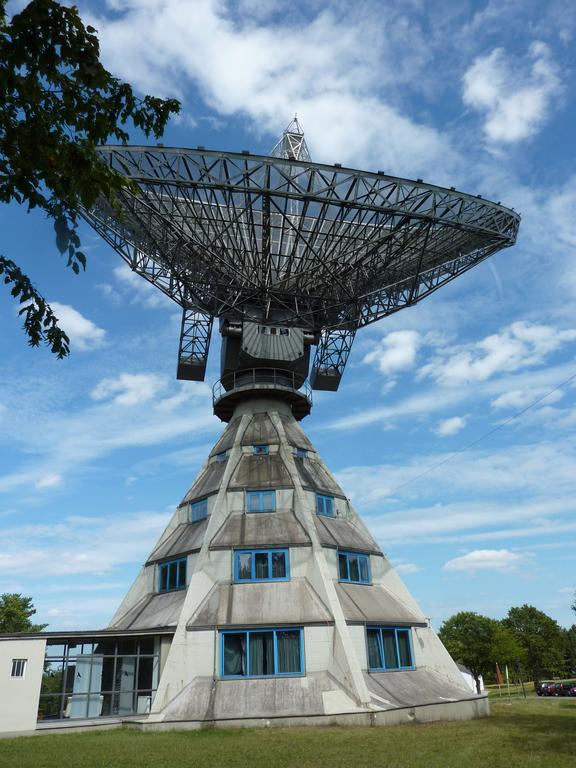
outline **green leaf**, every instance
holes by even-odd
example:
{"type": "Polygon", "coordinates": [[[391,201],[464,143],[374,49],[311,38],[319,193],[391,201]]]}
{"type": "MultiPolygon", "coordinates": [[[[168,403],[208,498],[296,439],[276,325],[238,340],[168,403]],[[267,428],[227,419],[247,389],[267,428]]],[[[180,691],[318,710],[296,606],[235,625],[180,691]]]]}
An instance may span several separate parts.
{"type": "Polygon", "coordinates": [[[56,243],[59,251],[62,255],[68,247],[70,236],[68,224],[64,216],[60,216],[54,220],[54,227],[56,234],[56,243]]]}

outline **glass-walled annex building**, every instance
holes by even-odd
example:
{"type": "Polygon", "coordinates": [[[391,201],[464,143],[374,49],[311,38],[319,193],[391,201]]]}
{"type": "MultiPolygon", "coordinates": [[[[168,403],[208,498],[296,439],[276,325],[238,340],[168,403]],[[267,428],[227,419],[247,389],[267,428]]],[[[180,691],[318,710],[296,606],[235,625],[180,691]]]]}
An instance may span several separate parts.
{"type": "Polygon", "coordinates": [[[174,627],[159,627],[149,631],[128,631],[102,630],[1,634],[0,640],[0,732],[31,732],[37,729],[60,727],[79,722],[145,716],[150,712],[174,632],[174,627]]]}
{"type": "Polygon", "coordinates": [[[51,639],[47,642],[38,711],[38,721],[53,719],[89,719],[101,717],[119,717],[150,712],[153,697],[158,685],[160,660],[160,637],[156,636],[99,638],[83,637],[65,642],[51,639]]]}

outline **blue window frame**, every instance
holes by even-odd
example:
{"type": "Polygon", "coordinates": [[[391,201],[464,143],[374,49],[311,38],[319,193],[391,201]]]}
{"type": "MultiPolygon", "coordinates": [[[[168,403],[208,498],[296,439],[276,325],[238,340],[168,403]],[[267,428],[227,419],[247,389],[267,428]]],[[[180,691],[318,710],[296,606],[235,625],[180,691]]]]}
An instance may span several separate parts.
{"type": "Polygon", "coordinates": [[[234,581],[239,582],[269,581],[276,580],[290,580],[288,549],[272,549],[270,550],[238,550],[234,552],[234,581]]]}
{"type": "Polygon", "coordinates": [[[316,494],[316,510],[318,515],[325,516],[334,516],[335,513],[334,508],[334,498],[331,496],[316,494]]]}
{"type": "Polygon", "coordinates": [[[258,455],[269,455],[269,446],[266,444],[256,444],[252,446],[252,450],[253,454],[258,455]]]}
{"type": "Polygon", "coordinates": [[[276,508],[275,490],[262,490],[260,491],[247,491],[247,511],[251,513],[274,512],[276,508]]]}
{"type": "Polygon", "coordinates": [[[208,513],[208,502],[207,498],[205,498],[190,504],[190,514],[191,522],[197,522],[206,518],[208,513]]]}
{"type": "Polygon", "coordinates": [[[167,592],[182,589],[186,587],[186,574],[187,558],[185,557],[161,563],[159,566],[159,579],[158,592],[167,592]]]}
{"type": "Polygon", "coordinates": [[[338,559],[339,581],[344,582],[367,584],[371,584],[370,559],[368,555],[359,553],[338,551],[338,559]]]}
{"type": "Polygon", "coordinates": [[[221,659],[220,670],[221,677],[228,678],[267,677],[304,675],[304,665],[303,633],[301,627],[287,627],[280,629],[267,628],[244,630],[227,630],[221,632],[220,655],[221,659]]]}
{"type": "Polygon", "coordinates": [[[414,668],[410,627],[406,628],[375,626],[367,626],[366,630],[367,638],[368,666],[370,671],[382,671],[412,669],[414,668]]]}

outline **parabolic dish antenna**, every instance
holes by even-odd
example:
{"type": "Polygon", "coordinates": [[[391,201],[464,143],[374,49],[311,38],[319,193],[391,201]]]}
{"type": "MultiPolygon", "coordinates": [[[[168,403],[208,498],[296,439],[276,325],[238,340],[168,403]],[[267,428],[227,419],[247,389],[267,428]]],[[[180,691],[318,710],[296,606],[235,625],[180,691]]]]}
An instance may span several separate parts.
{"type": "Polygon", "coordinates": [[[98,151],[102,160],[132,182],[119,192],[114,206],[102,199],[84,216],[134,270],[176,301],[183,309],[178,378],[203,380],[213,319],[218,317],[225,342],[222,383],[224,393],[238,386],[237,374],[276,367],[293,374],[292,385],[300,387],[308,375],[309,345],[317,345],[310,380],[313,389],[337,390],[356,330],[415,303],[501,249],[514,245],[521,216],[509,208],[459,191],[387,175],[312,162],[298,121],[294,118],[270,156],[208,150],[135,146],[102,146],[98,151]]]}

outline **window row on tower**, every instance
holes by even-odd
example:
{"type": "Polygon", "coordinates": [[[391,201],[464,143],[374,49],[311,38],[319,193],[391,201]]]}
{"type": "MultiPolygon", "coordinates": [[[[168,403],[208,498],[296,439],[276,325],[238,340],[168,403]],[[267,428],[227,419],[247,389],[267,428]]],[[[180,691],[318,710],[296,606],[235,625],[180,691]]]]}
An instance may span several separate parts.
{"type": "MultiPolygon", "coordinates": [[[[253,455],[269,455],[269,450],[270,446],[267,444],[255,444],[251,446],[253,455]]],[[[294,447],[292,452],[295,457],[300,458],[308,458],[308,449],[301,447],[294,447]]],[[[214,454],[215,461],[225,461],[229,455],[229,450],[225,450],[214,454]]]]}
{"type": "MultiPolygon", "coordinates": [[[[233,551],[233,579],[235,583],[267,581],[289,581],[290,575],[289,548],[258,549],[237,549],[233,551]]],[[[362,553],[338,550],[338,581],[348,583],[371,584],[370,555],[362,553]]],[[[187,584],[187,557],[178,557],[158,564],[158,592],[167,592],[185,588],[187,584]]]]}
{"type": "MultiPolygon", "coordinates": [[[[277,508],[276,499],[276,489],[245,490],[245,496],[246,502],[245,509],[247,513],[269,513],[276,512],[277,508]]],[[[336,516],[335,503],[335,497],[322,494],[316,494],[316,513],[321,516],[332,517],[336,516]]],[[[206,497],[189,504],[189,516],[190,522],[198,522],[206,518],[208,514],[208,498],[206,497]]]]}
{"type": "MultiPolygon", "coordinates": [[[[302,627],[267,628],[220,630],[220,677],[227,678],[293,676],[305,674],[304,632],[302,627]]],[[[365,630],[367,665],[369,672],[384,672],[414,669],[411,632],[410,627],[367,626],[365,630]]]]}

